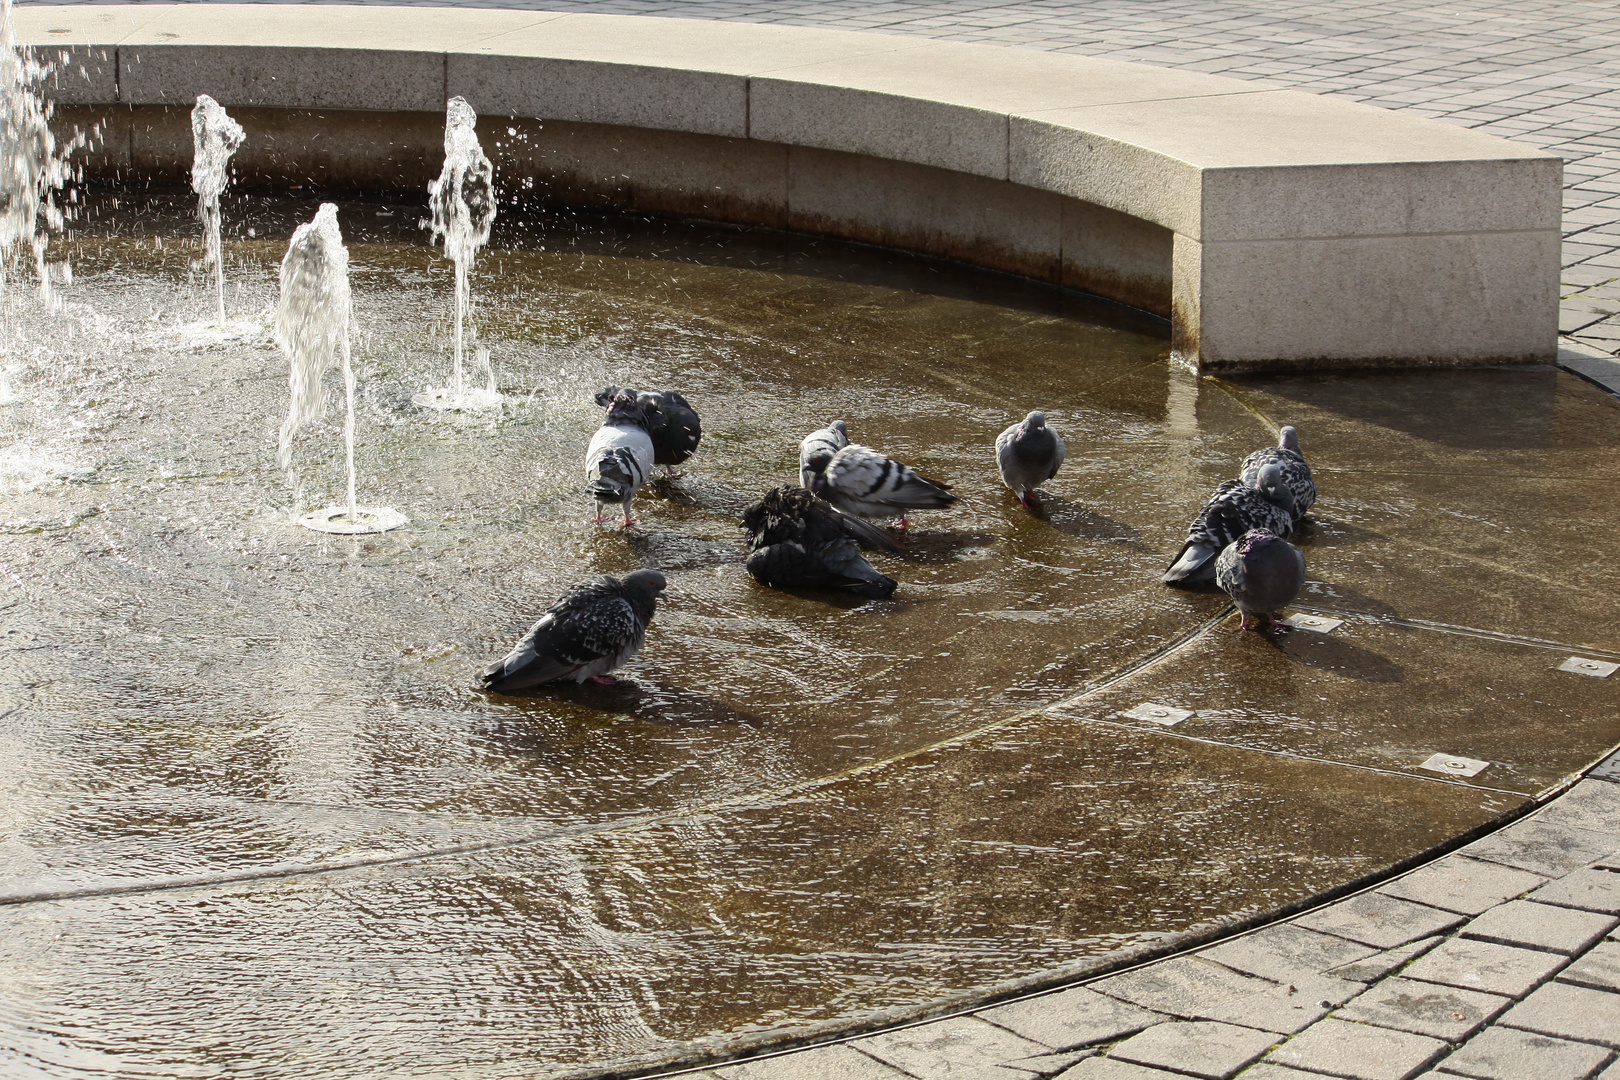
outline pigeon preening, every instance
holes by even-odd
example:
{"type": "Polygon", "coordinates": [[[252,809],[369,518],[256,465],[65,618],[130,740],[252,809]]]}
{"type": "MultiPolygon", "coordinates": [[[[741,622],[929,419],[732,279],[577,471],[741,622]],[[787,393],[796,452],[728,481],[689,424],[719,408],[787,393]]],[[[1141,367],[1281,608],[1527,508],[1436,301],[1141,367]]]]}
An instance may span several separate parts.
{"type": "Polygon", "coordinates": [[[1277,447],[1265,447],[1251,454],[1244,460],[1240,474],[1241,481],[1249,486],[1256,486],[1260,470],[1269,464],[1277,464],[1282,471],[1285,482],[1293,494],[1295,504],[1294,515],[1296,520],[1308,512],[1316,500],[1317,491],[1309,466],[1300,452],[1296,428],[1284,425],[1281,429],[1277,447]]]}
{"type": "Polygon", "coordinates": [[[613,683],[605,674],[623,665],[640,649],[667,579],[655,570],[637,570],[620,580],[607,576],[571,587],[552,605],[506,657],[485,669],[480,676],[480,687],[500,693],[511,693],[558,681],[613,683]]]}
{"type": "Polygon", "coordinates": [[[834,454],[849,444],[846,423],[839,419],[805,437],[801,442],[800,467],[801,486],[807,489],[812,487],[815,476],[824,470],[834,454]]]}
{"type": "Polygon", "coordinates": [[[1216,561],[1215,577],[1218,586],[1232,598],[1240,613],[1239,632],[1249,629],[1249,619],[1254,616],[1256,629],[1260,628],[1262,618],[1267,629],[1277,625],[1273,613],[1293,602],[1303,587],[1306,574],[1306,560],[1299,548],[1268,531],[1256,529],[1248,532],[1222,550],[1216,561]]]}
{"type": "Polygon", "coordinates": [[[654,450],[643,409],[633,394],[621,390],[612,400],[602,425],[592,437],[584,459],[589,491],[597,503],[595,522],[601,524],[603,506],[619,503],[623,508],[623,523],[625,527],[635,523],[631,513],[633,499],[653,467],[654,450]]]}
{"type": "Polygon", "coordinates": [[[1253,529],[1261,529],[1279,536],[1286,536],[1291,530],[1295,515],[1293,497],[1278,463],[1271,463],[1260,469],[1255,486],[1249,486],[1235,479],[1223,482],[1190,525],[1186,541],[1161,579],[1166,583],[1196,583],[1211,581],[1215,572],[1213,561],[1224,548],[1253,529]]]}
{"type": "Polygon", "coordinates": [[[841,512],[802,488],[790,485],[773,488],[743,511],[743,524],[749,549],[745,567],[754,578],[766,586],[841,590],[872,599],[886,599],[896,590],[896,582],[874,569],[860,554],[860,545],[898,551],[897,546],[876,526],[841,512]]]}
{"type": "Polygon", "coordinates": [[[1033,410],[1022,422],[1008,427],[996,439],[997,464],[1004,482],[1017,496],[1024,509],[1033,509],[1031,495],[1036,488],[1056,475],[1066,456],[1066,447],[1061,437],[1046,424],[1045,413],[1033,410]]]}
{"type": "Polygon", "coordinates": [[[826,458],[819,451],[809,459],[810,490],[846,514],[868,517],[899,517],[899,529],[909,528],[908,510],[942,508],[958,500],[943,484],[923,477],[907,466],[858,443],[848,443],[826,458]]]}
{"type": "Polygon", "coordinates": [[[630,393],[641,406],[646,418],[646,427],[653,445],[655,464],[665,466],[667,475],[672,478],[682,476],[673,468],[689,459],[697,450],[702,434],[700,418],[681,394],[673,390],[655,391],[626,390],[615,386],[608,386],[594,397],[598,405],[608,408],[619,392],[630,393]]]}

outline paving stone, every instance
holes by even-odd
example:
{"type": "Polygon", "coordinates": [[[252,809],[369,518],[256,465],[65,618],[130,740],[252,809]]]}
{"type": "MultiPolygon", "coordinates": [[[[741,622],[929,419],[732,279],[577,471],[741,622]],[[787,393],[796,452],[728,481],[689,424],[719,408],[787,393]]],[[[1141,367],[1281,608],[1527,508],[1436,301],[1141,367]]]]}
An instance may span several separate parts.
{"type": "Polygon", "coordinates": [[[970,1016],[963,1016],[876,1034],[860,1039],[857,1045],[862,1052],[923,1080],[1011,1080],[1001,1063],[1042,1054],[1051,1048],[970,1016]]]}
{"type": "Polygon", "coordinates": [[[1428,1035],[1454,1042],[1466,1037],[1512,1003],[1509,997],[1397,977],[1393,977],[1373,986],[1336,1013],[1336,1018],[1428,1035]]]}
{"type": "MultiPolygon", "coordinates": [[[[1103,1057],[1091,1057],[1058,1075],[1054,1080],[1175,1080],[1176,1075],[1165,1071],[1103,1057]]],[[[1013,1080],[1010,1073],[1007,1080],[1013,1080]]]]}
{"type": "Polygon", "coordinates": [[[1297,925],[1342,937],[1378,948],[1393,948],[1421,938],[1444,932],[1462,923],[1465,919],[1459,915],[1372,891],[1313,911],[1294,920],[1297,925]]]}
{"type": "Polygon", "coordinates": [[[1515,900],[1498,906],[1468,923],[1462,930],[1463,936],[1505,944],[1525,946],[1571,955],[1584,951],[1620,922],[1620,918],[1603,914],[1536,903],[1528,900],[1515,900]]]}
{"type": "Polygon", "coordinates": [[[1383,978],[1415,958],[1428,952],[1445,940],[1441,935],[1418,940],[1396,948],[1377,952],[1365,959],[1330,970],[1324,974],[1342,979],[1367,983],[1383,978]]]}
{"type": "Polygon", "coordinates": [[[1495,862],[1551,877],[1561,877],[1620,849],[1613,835],[1568,827],[1530,817],[1467,846],[1463,851],[1472,858],[1495,862]]]}
{"type": "Polygon", "coordinates": [[[1197,955],[1241,972],[1283,982],[1305,975],[1316,975],[1329,969],[1373,955],[1377,950],[1371,947],[1288,923],[1282,923],[1201,951],[1197,955]]]}
{"type": "Polygon", "coordinates": [[[1267,1062],[1357,1080],[1407,1080],[1426,1067],[1448,1048],[1445,1042],[1425,1036],[1329,1018],[1313,1026],[1272,1052],[1267,1062]]]}
{"type": "Polygon", "coordinates": [[[1592,1080],[1620,1080],[1620,1060],[1618,1060],[1592,1080]]]}
{"type": "Polygon", "coordinates": [[[1536,813],[1535,819],[1548,823],[1612,834],[1620,834],[1620,786],[1603,781],[1586,779],[1581,781],[1564,794],[1536,813]]]}
{"type": "Polygon", "coordinates": [[[1110,1058],[1184,1073],[1212,1080],[1226,1080],[1246,1065],[1256,1060],[1279,1041],[1278,1036],[1228,1024],[1194,1021],[1159,1025],[1135,1035],[1114,1047],[1107,1053],[1110,1058]]]}
{"type": "Polygon", "coordinates": [[[1320,1080],[1322,1073],[1306,1072],[1263,1061],[1240,1074],[1239,1080],[1320,1080]]]}
{"type": "Polygon", "coordinates": [[[1455,938],[1447,941],[1402,971],[1403,976],[1412,979],[1522,998],[1554,973],[1568,961],[1560,954],[1463,938],[1455,938]]]}
{"type": "Polygon", "coordinates": [[[1201,1010],[1234,998],[1260,993],[1275,986],[1272,982],[1240,974],[1193,956],[1185,956],[1151,964],[1132,972],[1088,984],[1090,989],[1144,1008],[1183,1017],[1203,1016],[1201,1010]]]}
{"type": "MultiPolygon", "coordinates": [[[[817,1047],[793,1053],[723,1066],[713,1070],[713,1074],[723,1080],[903,1080],[905,1074],[873,1059],[846,1045],[838,1044],[817,1047]]],[[[1008,1073],[1005,1080],[1016,1080],[1015,1075],[1008,1073]]]]}
{"type": "Polygon", "coordinates": [[[1605,941],[1579,957],[1559,975],[1561,981],[1613,992],[1620,993],[1620,941],[1605,941]]]}
{"type": "Polygon", "coordinates": [[[1620,1047],[1620,995],[1555,981],[1542,986],[1499,1018],[1498,1025],[1519,1028],[1549,1035],[1620,1047]]]}
{"type": "Polygon", "coordinates": [[[1284,1034],[1295,1034],[1365,989],[1360,983],[1321,976],[1305,976],[1258,993],[1207,1004],[1194,1014],[1197,1018],[1219,1021],[1284,1034]]]}
{"type": "MultiPolygon", "coordinates": [[[[1098,1054],[1101,1050],[1092,1049],[1045,1054],[1003,1063],[1002,1068],[1028,1070],[1041,1077],[1051,1077],[1071,1067],[1080,1061],[1098,1054]]],[[[1008,1080],[1016,1080],[1016,1077],[1009,1075],[1008,1080]]]]}
{"type": "Polygon", "coordinates": [[[1608,1051],[1601,1047],[1492,1025],[1441,1062],[1441,1072],[1487,1080],[1582,1080],[1607,1059],[1608,1051]]]}
{"type": "Polygon", "coordinates": [[[1025,1038],[1062,1050],[1118,1039],[1164,1021],[1167,1017],[1083,987],[1078,987],[1056,993],[995,1006],[975,1012],[973,1016],[1008,1029],[1025,1038]]]}
{"type": "Polygon", "coordinates": [[[1453,854],[1378,889],[1380,893],[1467,915],[1478,915],[1506,899],[1523,894],[1545,883],[1545,878],[1527,871],[1463,857],[1453,854]]]}
{"type": "Polygon", "coordinates": [[[1535,891],[1529,898],[1541,903],[1563,906],[1612,915],[1620,915],[1620,873],[1599,869],[1583,869],[1550,883],[1535,891]]]}

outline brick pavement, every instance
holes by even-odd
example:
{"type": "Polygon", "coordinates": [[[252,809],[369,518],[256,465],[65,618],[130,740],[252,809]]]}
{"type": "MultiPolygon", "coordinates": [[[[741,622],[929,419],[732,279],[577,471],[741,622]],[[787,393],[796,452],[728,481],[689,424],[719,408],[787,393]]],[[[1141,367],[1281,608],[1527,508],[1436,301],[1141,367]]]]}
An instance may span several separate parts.
{"type": "Polygon", "coordinates": [[[374,0],[440,6],[474,6],[697,18],[828,27],[1080,53],[1207,72],[1407,110],[1538,146],[1566,158],[1564,262],[1560,332],[1590,347],[1620,355],[1620,5],[1595,0],[1336,0],[1330,3],[1287,0],[715,0],[374,0]]]}
{"type": "Polygon", "coordinates": [[[1527,818],[1429,864],[1361,894],[1202,949],[1051,993],[836,1044],[684,1074],[691,1080],[1065,1080],[1321,1080],[1324,1076],[1350,1080],[1620,1080],[1620,775],[1613,781],[1587,778],[1527,818]]]}

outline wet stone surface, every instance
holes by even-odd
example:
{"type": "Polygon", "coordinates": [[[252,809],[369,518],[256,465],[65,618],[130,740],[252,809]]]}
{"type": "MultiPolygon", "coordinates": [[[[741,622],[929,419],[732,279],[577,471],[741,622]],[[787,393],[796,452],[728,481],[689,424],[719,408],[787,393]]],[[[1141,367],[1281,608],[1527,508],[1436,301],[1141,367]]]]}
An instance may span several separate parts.
{"type": "Polygon", "coordinates": [[[1619,656],[1606,547],[1620,516],[1604,487],[1620,448],[1613,397],[1565,374],[1499,371],[1201,381],[1171,370],[1152,321],[990,275],[791,238],[646,223],[505,219],[473,275],[476,323],[506,403],[498,414],[429,414],[409,398],[448,377],[449,267],[411,227],[421,208],[344,204],[356,292],[360,502],[402,510],[412,524],[379,537],[318,537],[293,522],[341,494],[338,410],[299,440],[290,477],[273,464],[288,376],[265,328],[284,237],[313,204],[226,197],[228,305],[242,324],[231,341],[199,323],[212,303],[184,206],[124,197],[65,248],[76,268],[61,313],[40,314],[11,289],[0,392],[0,806],[0,1042],[46,1075],[539,1076],[652,1058],[754,1032],[848,1022],[1091,961],[1330,889],[1495,817],[1620,740],[1619,683],[1555,671],[1568,655],[1619,656]],[[765,591],[742,572],[737,513],[766,487],[794,480],[801,435],[840,415],[856,437],[955,485],[957,506],[919,516],[902,555],[872,557],[901,586],[891,602],[765,591]],[[1220,593],[1167,590],[1157,578],[1207,493],[1281,423],[1296,423],[1324,494],[1303,537],[1312,577],[1302,608],[1346,621],[1330,633],[1233,634],[1220,593]],[[510,699],[468,688],[570,582],[644,566],[664,570],[673,587],[625,684],[510,699]],[[630,532],[592,527],[579,461],[605,383],[680,388],[705,416],[705,444],[682,480],[658,482],[630,532]],[[1000,486],[990,449],[995,433],[1038,406],[1068,441],[1070,458],[1032,517],[1000,486]],[[1172,729],[1119,716],[1143,701],[1194,710],[1172,729]],[[1435,752],[1491,762],[1466,780],[1418,769],[1435,752]]]}

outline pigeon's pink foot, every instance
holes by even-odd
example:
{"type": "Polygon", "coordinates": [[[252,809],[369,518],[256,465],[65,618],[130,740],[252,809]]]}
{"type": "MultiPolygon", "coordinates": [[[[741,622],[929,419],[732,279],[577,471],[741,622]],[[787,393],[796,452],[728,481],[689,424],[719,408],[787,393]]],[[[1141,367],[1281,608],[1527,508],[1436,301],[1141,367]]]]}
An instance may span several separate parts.
{"type": "Polygon", "coordinates": [[[1240,624],[1236,632],[1241,633],[1249,629],[1248,621],[1249,617],[1246,613],[1240,612],[1240,624]]]}
{"type": "Polygon", "coordinates": [[[602,685],[614,685],[621,681],[614,677],[603,675],[596,675],[588,677],[590,682],[602,685]]]}
{"type": "Polygon", "coordinates": [[[906,515],[902,514],[897,524],[891,527],[897,532],[904,533],[910,529],[910,523],[906,515]]]}
{"type": "Polygon", "coordinates": [[[683,478],[685,474],[684,471],[677,470],[670,466],[666,466],[666,478],[671,479],[676,479],[683,478]]]}
{"type": "Polygon", "coordinates": [[[602,525],[602,516],[600,506],[599,506],[594,518],[594,524],[598,526],[602,525]]]}
{"type": "Polygon", "coordinates": [[[628,528],[633,525],[638,524],[637,520],[627,514],[624,518],[622,528],[628,528]]]}
{"type": "Polygon", "coordinates": [[[1276,620],[1273,612],[1267,612],[1265,617],[1267,621],[1266,624],[1268,629],[1276,629],[1284,625],[1276,620]]]}
{"type": "Polygon", "coordinates": [[[1031,492],[1025,492],[1020,495],[1020,503],[1023,508],[1027,510],[1034,510],[1034,503],[1031,492]]]}

